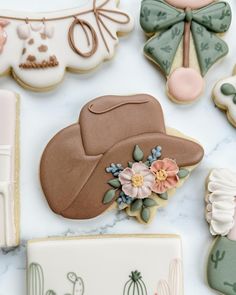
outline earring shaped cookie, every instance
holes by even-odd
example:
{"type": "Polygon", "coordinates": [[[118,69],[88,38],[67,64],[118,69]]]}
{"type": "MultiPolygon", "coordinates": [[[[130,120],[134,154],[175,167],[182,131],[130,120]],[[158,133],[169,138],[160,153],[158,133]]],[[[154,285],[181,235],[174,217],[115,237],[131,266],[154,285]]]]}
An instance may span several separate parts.
{"type": "Polygon", "coordinates": [[[112,58],[115,52],[115,48],[119,41],[118,36],[129,32],[133,29],[134,23],[132,17],[123,11],[118,9],[118,0],[88,0],[86,4],[78,8],[57,12],[35,14],[31,13],[0,11],[0,74],[2,75],[11,73],[17,82],[24,87],[37,91],[47,91],[54,87],[62,81],[65,71],[67,70],[80,73],[94,69],[104,61],[112,58]],[[14,49],[12,46],[14,41],[14,49]]]}
{"type": "Polygon", "coordinates": [[[206,218],[210,226],[210,233],[215,237],[216,237],[209,255],[207,266],[207,278],[210,287],[221,294],[228,295],[234,295],[236,291],[236,281],[235,277],[236,265],[236,225],[235,221],[236,215],[235,208],[236,210],[236,173],[226,169],[213,169],[211,172],[207,181],[206,210],[206,218]]]}
{"type": "Polygon", "coordinates": [[[130,236],[100,236],[65,239],[50,239],[29,241],[27,249],[28,267],[27,275],[28,289],[28,295],[43,294],[49,295],[64,294],[78,295],[93,294],[99,293],[105,295],[150,295],[184,295],[183,280],[183,269],[181,240],[179,236],[169,235],[132,235],[130,236]]]}
{"type": "Polygon", "coordinates": [[[185,104],[194,102],[204,91],[205,82],[203,78],[211,67],[221,58],[225,56],[228,52],[228,45],[216,34],[224,33],[228,30],[231,23],[231,9],[228,3],[220,1],[208,0],[197,1],[191,0],[143,0],[142,3],[140,21],[141,26],[150,39],[146,43],[144,49],[144,53],[146,57],[156,64],[167,78],[167,92],[170,99],[177,103],[185,104]]]}
{"type": "Polygon", "coordinates": [[[67,218],[78,219],[90,219],[98,216],[110,208],[117,208],[124,211],[130,216],[136,217],[139,222],[146,223],[151,222],[159,208],[167,205],[170,196],[174,193],[176,188],[182,185],[202,159],[204,152],[201,146],[176,131],[166,129],[161,106],[156,99],[148,95],[142,94],[131,96],[106,96],[95,99],[84,106],[80,114],[79,121],[59,132],[48,144],[42,156],[40,171],[41,184],[45,195],[51,208],[54,212],[67,218]]]}
{"type": "Polygon", "coordinates": [[[0,248],[16,247],[19,243],[19,156],[19,100],[17,95],[7,90],[0,90],[0,248]]]}
{"type": "Polygon", "coordinates": [[[236,66],[233,71],[233,73],[231,77],[220,80],[215,86],[213,90],[213,100],[217,107],[226,112],[228,119],[233,126],[236,127],[236,66]]]}

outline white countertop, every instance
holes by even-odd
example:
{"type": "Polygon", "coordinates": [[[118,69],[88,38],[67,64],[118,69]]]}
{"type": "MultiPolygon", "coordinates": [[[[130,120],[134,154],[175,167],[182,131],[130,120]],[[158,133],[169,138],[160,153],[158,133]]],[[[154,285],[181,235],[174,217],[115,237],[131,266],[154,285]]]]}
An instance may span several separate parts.
{"type": "MultiPolygon", "coordinates": [[[[18,86],[10,77],[0,78],[0,87],[15,91],[21,95],[21,244],[19,248],[8,253],[0,251],[0,295],[26,295],[26,276],[25,272],[26,258],[26,240],[33,238],[52,236],[58,236],[93,234],[142,233],[176,233],[182,236],[183,244],[185,275],[185,294],[216,294],[207,287],[205,280],[205,267],[207,255],[212,241],[207,225],[204,219],[204,183],[209,170],[214,167],[227,167],[236,170],[236,131],[228,122],[224,113],[215,108],[211,98],[212,87],[218,79],[230,75],[236,62],[236,45],[235,38],[236,16],[231,28],[224,38],[228,42],[230,49],[229,55],[210,70],[206,78],[207,89],[199,102],[189,106],[178,106],[169,101],[165,94],[165,79],[160,73],[142,54],[145,37],[139,25],[139,18],[140,0],[121,0],[121,7],[133,13],[136,19],[136,27],[134,32],[129,36],[122,38],[114,59],[102,65],[95,71],[89,74],[79,75],[67,73],[64,82],[55,90],[49,93],[39,94],[27,91],[18,86]],[[183,187],[179,189],[166,208],[159,211],[153,223],[148,226],[143,226],[121,213],[109,212],[95,220],[81,222],[66,220],[52,213],[49,208],[40,187],[38,173],[40,157],[45,146],[56,132],[77,120],[81,107],[89,100],[101,95],[110,94],[133,94],[135,93],[148,93],[158,98],[163,107],[167,126],[176,128],[188,135],[197,139],[205,149],[206,155],[203,161],[183,187]]],[[[55,1],[41,0],[10,0],[1,2],[0,7],[5,9],[42,11],[67,8],[76,6],[77,0],[59,0],[55,1]]],[[[228,0],[232,8],[236,13],[236,4],[234,0],[228,0]]]]}

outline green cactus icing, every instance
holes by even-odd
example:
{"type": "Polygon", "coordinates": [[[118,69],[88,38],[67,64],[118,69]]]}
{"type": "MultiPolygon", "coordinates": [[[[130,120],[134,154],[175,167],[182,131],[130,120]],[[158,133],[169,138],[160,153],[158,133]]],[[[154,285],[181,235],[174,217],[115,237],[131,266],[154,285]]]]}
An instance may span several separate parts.
{"type": "Polygon", "coordinates": [[[235,86],[229,83],[224,83],[221,87],[221,91],[223,95],[228,96],[233,96],[233,101],[235,105],[236,103],[236,88],[234,87],[235,86]]]}
{"type": "MultiPolygon", "coordinates": [[[[45,281],[43,269],[41,265],[37,263],[32,263],[29,265],[28,272],[28,295],[57,295],[55,291],[51,289],[45,292],[44,289],[44,283],[45,281]]],[[[65,294],[67,295],[83,295],[84,293],[84,283],[81,277],[77,276],[74,272],[70,272],[67,274],[67,278],[72,284],[72,292],[70,293],[65,294]]]]}
{"type": "Polygon", "coordinates": [[[223,294],[228,295],[236,295],[236,279],[235,275],[236,269],[236,241],[232,241],[225,237],[220,237],[216,239],[216,240],[209,256],[207,268],[207,276],[208,282],[211,288],[223,294]]]}
{"type": "Polygon", "coordinates": [[[136,271],[133,271],[129,277],[130,278],[126,283],[124,287],[123,294],[124,295],[147,295],[147,289],[145,284],[143,280],[142,281],[142,276],[140,272],[136,271]]]}

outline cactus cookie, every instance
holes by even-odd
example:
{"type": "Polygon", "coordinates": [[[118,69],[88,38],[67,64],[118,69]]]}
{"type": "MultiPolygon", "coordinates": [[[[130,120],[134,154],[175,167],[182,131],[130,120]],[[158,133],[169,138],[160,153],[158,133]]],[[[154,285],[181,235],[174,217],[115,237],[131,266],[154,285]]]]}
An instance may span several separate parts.
{"type": "Polygon", "coordinates": [[[55,238],[29,241],[27,246],[28,266],[27,276],[28,286],[28,295],[88,295],[92,294],[113,295],[184,295],[183,282],[183,266],[182,257],[181,240],[179,236],[171,235],[134,235],[128,236],[113,235],[109,236],[103,236],[64,238],[55,238]]]}
{"type": "Polygon", "coordinates": [[[150,38],[145,45],[144,50],[145,56],[157,65],[167,78],[167,91],[168,95],[174,102],[183,104],[192,103],[203,93],[205,84],[203,78],[211,67],[221,58],[225,56],[228,52],[228,45],[216,34],[224,33],[228,30],[231,23],[231,8],[227,2],[210,0],[143,0],[141,10],[140,22],[143,29],[150,38]]]}
{"type": "Polygon", "coordinates": [[[235,128],[236,128],[236,65],[235,67],[232,76],[221,80],[216,84],[213,90],[213,100],[217,107],[226,112],[228,119],[235,128]]]}
{"type": "Polygon", "coordinates": [[[236,291],[236,280],[235,276],[236,266],[236,219],[236,173],[226,169],[213,169],[207,181],[206,210],[206,218],[210,226],[210,233],[215,237],[216,237],[209,255],[207,266],[207,278],[210,287],[221,294],[228,295],[235,295],[236,291]]]}

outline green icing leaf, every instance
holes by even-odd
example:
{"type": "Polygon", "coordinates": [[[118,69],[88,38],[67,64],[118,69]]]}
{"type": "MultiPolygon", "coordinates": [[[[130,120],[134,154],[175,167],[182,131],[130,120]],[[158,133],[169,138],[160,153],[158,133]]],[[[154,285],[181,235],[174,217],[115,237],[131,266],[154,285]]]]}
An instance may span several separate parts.
{"type": "Polygon", "coordinates": [[[120,183],[119,179],[112,179],[108,181],[108,184],[115,188],[120,188],[121,187],[121,183],[120,183]]]}
{"type": "Polygon", "coordinates": [[[183,36],[184,30],[184,22],[180,22],[168,30],[164,32],[159,35],[152,38],[147,42],[144,48],[144,51],[147,56],[160,66],[161,70],[167,75],[169,75],[175,56],[183,36]]]}
{"type": "Polygon", "coordinates": [[[217,61],[228,53],[228,47],[226,43],[218,37],[215,35],[211,33],[203,26],[193,21],[192,24],[192,32],[195,46],[201,71],[202,75],[204,76],[207,72],[217,61]]]}
{"type": "Polygon", "coordinates": [[[228,3],[224,2],[217,2],[219,3],[214,3],[193,12],[193,20],[197,22],[198,24],[202,25],[209,30],[216,33],[220,33],[225,32],[228,30],[231,23],[232,17],[231,9],[228,3]]]}
{"type": "Polygon", "coordinates": [[[168,193],[166,192],[162,194],[159,194],[159,197],[164,200],[168,200],[168,193]]]}
{"type": "Polygon", "coordinates": [[[228,96],[236,94],[236,90],[235,88],[232,84],[228,83],[224,83],[221,87],[221,91],[224,95],[228,96]]]}
{"type": "Polygon", "coordinates": [[[131,205],[131,211],[134,212],[138,211],[142,208],[143,204],[142,200],[140,199],[138,199],[134,201],[131,205]]]}
{"type": "Polygon", "coordinates": [[[180,168],[179,173],[178,171],[178,176],[181,180],[182,179],[188,176],[190,172],[188,172],[190,171],[184,168],[180,168]]]}
{"type": "Polygon", "coordinates": [[[137,162],[138,162],[142,161],[144,157],[144,153],[143,152],[137,144],[134,149],[133,155],[133,159],[137,162]]]}
{"type": "Polygon", "coordinates": [[[105,194],[103,200],[103,204],[107,204],[111,202],[115,197],[116,190],[112,189],[110,190],[108,190],[105,194]]]}
{"type": "Polygon", "coordinates": [[[145,207],[152,207],[157,206],[157,202],[153,199],[149,198],[145,198],[147,199],[144,199],[143,204],[145,207]]]}
{"type": "Polygon", "coordinates": [[[148,223],[150,219],[150,214],[151,216],[150,211],[150,209],[148,208],[143,208],[141,212],[141,216],[142,220],[146,223],[148,223]]]}
{"type": "Polygon", "coordinates": [[[185,16],[185,13],[165,3],[165,2],[153,0],[147,0],[142,2],[140,18],[140,22],[141,26],[146,33],[153,33],[163,29],[166,29],[180,21],[184,20],[185,16]]]}

